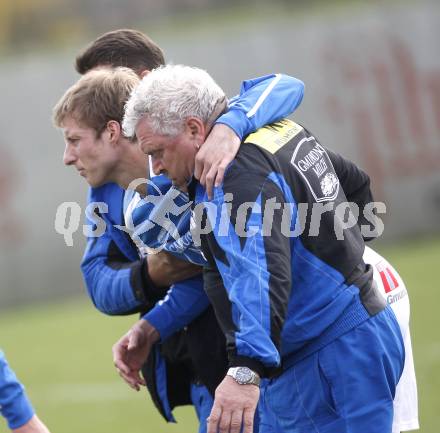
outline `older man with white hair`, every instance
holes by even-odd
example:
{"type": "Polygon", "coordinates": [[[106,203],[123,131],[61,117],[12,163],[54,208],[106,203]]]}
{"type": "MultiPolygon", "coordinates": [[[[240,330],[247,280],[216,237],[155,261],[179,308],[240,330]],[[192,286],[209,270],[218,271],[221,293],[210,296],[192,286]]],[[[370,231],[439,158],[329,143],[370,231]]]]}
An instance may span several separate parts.
{"type": "MultiPolygon", "coordinates": [[[[230,369],[217,389],[208,425],[208,432],[252,432],[254,412],[259,401],[260,432],[390,433],[393,417],[393,398],[404,364],[404,346],[396,317],[373,283],[373,269],[363,261],[365,224],[347,224],[339,209],[347,209],[346,187],[332,163],[339,157],[322,146],[307,129],[285,119],[246,137],[236,158],[227,169],[223,183],[215,189],[213,202],[209,202],[205,190],[193,177],[195,155],[217,116],[226,108],[226,99],[222,90],[204,70],[177,65],[160,68],[149,74],[135,90],[127,104],[123,127],[128,136],[136,135],[140,146],[151,158],[154,171],[167,174],[179,188],[189,190],[202,251],[208,263],[204,271],[205,288],[226,338],[230,369]],[[306,218],[300,218],[302,209],[306,209],[306,218]]],[[[133,328],[115,347],[115,364],[133,383],[142,382],[138,370],[149,342],[139,325],[133,328]]]]}

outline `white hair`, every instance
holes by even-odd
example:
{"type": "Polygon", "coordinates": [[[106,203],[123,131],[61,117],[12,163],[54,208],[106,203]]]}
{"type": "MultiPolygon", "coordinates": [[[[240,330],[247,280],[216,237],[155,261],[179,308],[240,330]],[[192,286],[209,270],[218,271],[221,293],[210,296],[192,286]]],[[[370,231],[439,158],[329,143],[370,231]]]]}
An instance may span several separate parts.
{"type": "Polygon", "coordinates": [[[133,90],[130,97],[125,106],[125,112],[122,125],[124,133],[127,137],[134,137],[136,127],[140,119],[146,115],[155,134],[175,136],[183,130],[184,120],[190,117],[197,117],[206,124],[216,119],[211,119],[221,102],[226,107],[226,98],[223,91],[206,71],[198,68],[181,65],[166,65],[158,68],[147,74],[133,90]]]}

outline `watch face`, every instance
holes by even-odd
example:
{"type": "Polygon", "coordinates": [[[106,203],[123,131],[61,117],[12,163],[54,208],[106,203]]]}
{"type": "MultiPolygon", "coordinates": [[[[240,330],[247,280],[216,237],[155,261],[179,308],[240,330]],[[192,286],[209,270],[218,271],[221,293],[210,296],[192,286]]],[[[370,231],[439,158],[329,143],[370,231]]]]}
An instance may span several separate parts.
{"type": "Polygon", "coordinates": [[[246,384],[252,381],[253,376],[252,372],[249,368],[245,367],[240,367],[236,372],[236,373],[235,377],[237,382],[241,384],[246,384]]]}

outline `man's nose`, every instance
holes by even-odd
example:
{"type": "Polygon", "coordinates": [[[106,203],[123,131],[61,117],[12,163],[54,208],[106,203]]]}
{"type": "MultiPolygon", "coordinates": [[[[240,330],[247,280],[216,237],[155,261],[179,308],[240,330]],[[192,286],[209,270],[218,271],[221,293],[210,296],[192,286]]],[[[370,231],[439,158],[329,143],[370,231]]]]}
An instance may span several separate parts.
{"type": "Polygon", "coordinates": [[[69,145],[66,145],[63,156],[63,162],[66,166],[71,165],[75,162],[76,158],[76,157],[73,151],[69,145]]]}
{"type": "Polygon", "coordinates": [[[155,158],[151,157],[153,173],[156,175],[159,175],[164,168],[160,159],[155,158]]]}

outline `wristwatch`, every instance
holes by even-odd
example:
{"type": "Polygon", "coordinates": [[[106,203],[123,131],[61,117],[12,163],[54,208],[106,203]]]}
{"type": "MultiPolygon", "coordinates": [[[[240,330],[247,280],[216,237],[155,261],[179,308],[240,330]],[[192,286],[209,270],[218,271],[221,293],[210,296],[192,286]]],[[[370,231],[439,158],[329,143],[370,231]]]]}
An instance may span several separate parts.
{"type": "Polygon", "coordinates": [[[260,376],[254,371],[247,367],[232,367],[227,370],[227,375],[232,377],[237,383],[241,385],[245,385],[250,384],[258,386],[260,385],[260,376]]]}

